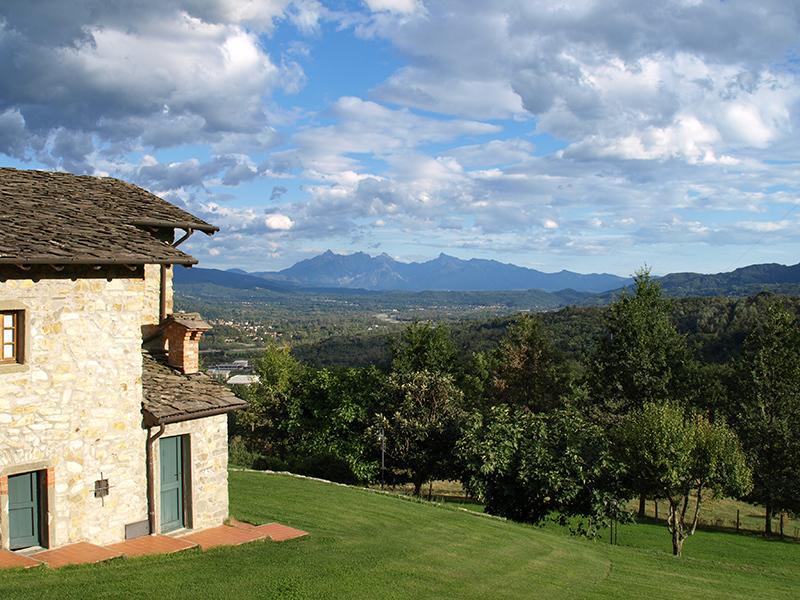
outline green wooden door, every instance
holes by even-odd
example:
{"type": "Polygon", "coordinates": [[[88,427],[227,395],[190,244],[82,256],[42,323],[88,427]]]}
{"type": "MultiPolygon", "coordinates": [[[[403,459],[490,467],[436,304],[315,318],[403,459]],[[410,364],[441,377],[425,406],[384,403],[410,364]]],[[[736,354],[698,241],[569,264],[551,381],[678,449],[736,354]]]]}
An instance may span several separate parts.
{"type": "Polygon", "coordinates": [[[184,526],[183,472],[182,441],[181,436],[163,438],[160,442],[161,502],[161,532],[168,532],[184,526]]]}
{"type": "Polygon", "coordinates": [[[14,550],[40,545],[39,532],[39,510],[38,477],[36,471],[8,477],[9,511],[9,528],[10,548],[14,550]]]}

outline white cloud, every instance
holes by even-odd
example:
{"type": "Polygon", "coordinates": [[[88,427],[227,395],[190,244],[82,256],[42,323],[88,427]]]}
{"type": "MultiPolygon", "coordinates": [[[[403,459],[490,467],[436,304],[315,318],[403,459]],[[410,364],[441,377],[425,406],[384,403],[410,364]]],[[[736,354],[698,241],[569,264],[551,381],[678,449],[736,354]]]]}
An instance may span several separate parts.
{"type": "Polygon", "coordinates": [[[271,57],[258,33],[270,31],[276,19],[284,18],[288,9],[302,27],[310,28],[314,0],[241,2],[230,0],[150,0],[122,5],[76,0],[66,10],[63,3],[44,0],[35,7],[11,0],[0,7],[0,46],[9,60],[0,63],[0,111],[11,110],[20,115],[25,128],[25,147],[13,146],[13,156],[35,158],[51,165],[80,170],[93,170],[87,158],[100,148],[104,155],[123,155],[144,145],[148,150],[190,144],[212,144],[218,153],[267,148],[276,138],[264,100],[278,87],[294,93],[304,85],[305,76],[297,62],[271,57]],[[90,147],[54,143],[56,136],[87,139],[90,147]]]}
{"type": "Polygon", "coordinates": [[[549,218],[544,220],[542,224],[544,228],[550,230],[554,230],[559,228],[559,223],[554,220],[549,218]]]}
{"type": "Polygon", "coordinates": [[[365,3],[372,12],[381,12],[385,11],[400,14],[410,14],[418,11],[421,7],[421,2],[418,0],[365,0],[365,3]]]}
{"type": "Polygon", "coordinates": [[[266,216],[264,223],[269,230],[280,231],[289,231],[294,225],[292,219],[285,215],[277,213],[266,216]]]}

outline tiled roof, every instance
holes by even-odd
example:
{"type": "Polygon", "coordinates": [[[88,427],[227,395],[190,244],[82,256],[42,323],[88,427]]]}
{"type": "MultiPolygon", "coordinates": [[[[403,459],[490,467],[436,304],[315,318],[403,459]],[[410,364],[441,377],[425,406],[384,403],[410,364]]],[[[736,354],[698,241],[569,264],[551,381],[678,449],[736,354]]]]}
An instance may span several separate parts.
{"type": "Polygon", "coordinates": [[[246,407],[246,402],[238,398],[224,385],[216,382],[206,375],[201,373],[187,375],[166,365],[160,355],[144,352],[143,357],[143,412],[146,424],[151,425],[171,423],[220,414],[246,407]]]}
{"type": "Polygon", "coordinates": [[[81,176],[65,173],[0,168],[0,264],[196,264],[196,260],[157,238],[149,228],[198,230],[211,234],[219,229],[139,187],[116,179],[81,176]]]}

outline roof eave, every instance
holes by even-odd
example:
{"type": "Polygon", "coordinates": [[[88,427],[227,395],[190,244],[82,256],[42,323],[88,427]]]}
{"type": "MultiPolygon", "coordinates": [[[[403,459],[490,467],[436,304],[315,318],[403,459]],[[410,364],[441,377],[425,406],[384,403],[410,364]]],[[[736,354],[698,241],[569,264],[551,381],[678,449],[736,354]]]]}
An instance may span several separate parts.
{"type": "Polygon", "coordinates": [[[200,231],[212,235],[220,230],[219,227],[203,222],[179,221],[164,221],[156,219],[138,219],[130,221],[130,224],[137,226],[168,228],[200,231]]]}
{"type": "Polygon", "coordinates": [[[184,413],[176,414],[165,417],[158,417],[154,415],[145,408],[142,409],[144,423],[145,427],[150,427],[194,420],[202,418],[217,416],[245,408],[247,405],[245,401],[241,403],[233,405],[189,413],[184,413]]]}
{"type": "Polygon", "coordinates": [[[157,259],[140,257],[128,259],[109,259],[77,258],[72,259],[56,258],[48,258],[44,257],[38,258],[18,258],[0,257],[0,265],[8,265],[12,266],[21,265],[41,265],[86,266],[101,265],[101,266],[124,265],[145,265],[149,264],[168,265],[180,265],[190,267],[199,263],[199,261],[193,257],[187,255],[187,258],[161,259],[157,259]]]}

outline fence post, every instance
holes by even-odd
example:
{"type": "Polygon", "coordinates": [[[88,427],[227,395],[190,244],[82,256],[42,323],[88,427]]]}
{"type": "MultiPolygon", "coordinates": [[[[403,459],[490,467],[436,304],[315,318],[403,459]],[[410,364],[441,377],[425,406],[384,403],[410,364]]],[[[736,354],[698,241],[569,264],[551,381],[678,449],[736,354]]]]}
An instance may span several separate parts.
{"type": "Polygon", "coordinates": [[[737,509],[736,526],[736,532],[739,533],[740,531],[740,509],[737,509]]]}

